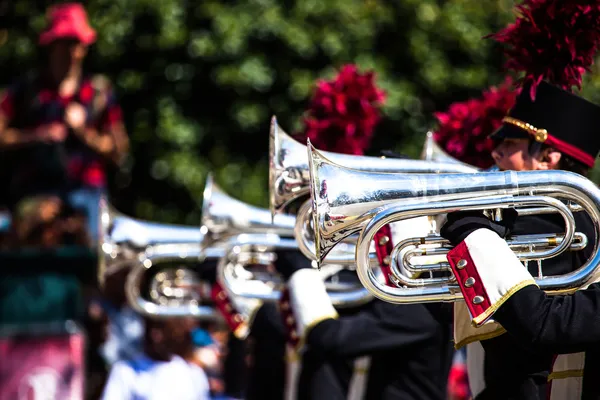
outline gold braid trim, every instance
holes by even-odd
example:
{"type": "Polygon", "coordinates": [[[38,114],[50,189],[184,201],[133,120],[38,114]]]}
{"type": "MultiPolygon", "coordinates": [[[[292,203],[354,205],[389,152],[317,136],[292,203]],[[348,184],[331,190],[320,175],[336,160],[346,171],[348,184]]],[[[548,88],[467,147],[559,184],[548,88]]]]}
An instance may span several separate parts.
{"type": "Polygon", "coordinates": [[[531,135],[533,135],[536,141],[542,143],[546,141],[548,137],[548,133],[546,129],[537,128],[532,125],[528,123],[509,116],[503,118],[502,122],[513,125],[528,132],[531,135]]]}
{"type": "Polygon", "coordinates": [[[570,378],[577,377],[583,377],[584,371],[585,370],[565,370],[567,371],[563,371],[553,372],[549,375],[547,380],[549,381],[553,380],[570,378]]]}

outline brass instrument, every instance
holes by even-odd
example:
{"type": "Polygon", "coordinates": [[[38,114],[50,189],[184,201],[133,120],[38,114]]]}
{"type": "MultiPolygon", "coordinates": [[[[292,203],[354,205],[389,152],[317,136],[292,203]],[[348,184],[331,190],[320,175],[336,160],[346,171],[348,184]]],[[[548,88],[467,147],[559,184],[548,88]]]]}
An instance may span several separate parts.
{"type": "MultiPolygon", "coordinates": [[[[462,210],[486,210],[495,218],[501,218],[501,209],[515,207],[520,214],[559,213],[565,221],[565,233],[561,235],[552,234],[510,238],[506,240],[521,260],[538,262],[539,272],[536,280],[540,287],[550,293],[558,291],[573,291],[587,283],[599,263],[598,243],[593,243],[593,255],[579,270],[560,276],[542,276],[541,261],[559,254],[568,249],[578,250],[588,244],[585,235],[576,233],[573,212],[586,211],[593,222],[597,236],[600,229],[600,190],[591,181],[577,174],[563,171],[483,172],[476,174],[411,174],[371,172],[343,167],[329,160],[308,143],[308,150],[317,259],[322,262],[335,245],[350,235],[359,234],[356,250],[357,274],[365,288],[382,300],[394,303],[417,303],[459,300],[462,296],[453,276],[413,279],[405,273],[416,265],[405,265],[406,257],[401,252],[401,243],[396,246],[392,255],[392,279],[398,287],[390,287],[381,282],[370,267],[370,245],[376,232],[385,225],[410,218],[442,214],[462,210]]],[[[438,255],[443,255],[451,247],[442,239],[434,236],[414,239],[421,243],[438,246],[438,255]]],[[[447,266],[438,264],[422,265],[416,268],[431,272],[447,270],[447,266]]]]}
{"type": "MultiPolygon", "coordinates": [[[[291,215],[276,215],[272,224],[269,210],[248,205],[227,195],[214,182],[210,174],[205,187],[202,211],[202,226],[201,231],[205,236],[200,249],[205,249],[218,243],[225,248],[218,272],[218,279],[222,279],[221,285],[232,295],[248,298],[272,301],[280,298],[281,280],[275,270],[267,271],[265,267],[259,274],[257,266],[268,267],[276,258],[275,249],[300,249],[297,241],[293,239],[296,217],[291,215]],[[253,273],[244,267],[253,265],[253,273]]],[[[349,306],[355,303],[357,297],[365,296],[358,301],[367,302],[372,297],[358,284],[347,290],[349,306]],[[359,295],[352,291],[359,291],[359,295]]],[[[328,271],[339,271],[341,267],[335,258],[323,267],[328,271]]],[[[344,302],[342,295],[335,297],[336,305],[344,302]]],[[[354,268],[354,260],[350,263],[346,263],[343,268],[354,268]]],[[[326,281],[326,287],[333,292],[333,285],[326,281]]],[[[309,241],[308,246],[315,245],[309,241]]]]}
{"type": "Polygon", "coordinates": [[[125,293],[129,304],[137,312],[143,315],[162,318],[183,317],[195,317],[202,320],[214,320],[221,317],[218,311],[213,307],[210,292],[211,283],[201,281],[193,270],[186,268],[167,269],[159,272],[150,283],[150,299],[146,299],[141,293],[141,289],[148,270],[155,266],[170,263],[181,263],[186,264],[203,260],[219,258],[224,254],[223,248],[217,247],[200,250],[199,243],[178,243],[176,244],[166,244],[155,246],[132,264],[125,283],[125,293]],[[167,278],[175,272],[175,279],[167,279],[167,278]],[[165,287],[169,286],[170,290],[165,291],[165,287]],[[181,277],[186,277],[185,282],[181,277]]]}
{"type": "Polygon", "coordinates": [[[106,198],[102,198],[99,205],[100,209],[100,233],[98,279],[100,286],[103,287],[106,277],[123,268],[128,268],[137,261],[146,257],[147,253],[151,254],[156,246],[167,244],[180,244],[184,246],[198,246],[203,239],[204,235],[198,227],[163,224],[139,220],[126,216],[114,209],[108,202],[106,198]]]}
{"type": "MultiPolygon", "coordinates": [[[[239,236],[226,247],[226,256],[220,259],[217,269],[217,278],[221,285],[232,296],[255,299],[262,301],[276,301],[280,299],[284,284],[280,276],[271,269],[273,264],[276,260],[276,254],[272,252],[274,248],[281,249],[299,249],[294,239],[281,237],[273,234],[260,235],[256,234],[244,234],[239,236]],[[253,270],[246,269],[246,265],[254,265],[253,270]]],[[[320,270],[326,288],[333,305],[339,307],[353,307],[364,304],[372,300],[372,296],[366,289],[356,282],[352,284],[341,284],[335,281],[336,273],[345,267],[327,263],[320,270]]]]}
{"type": "Polygon", "coordinates": [[[429,131],[426,134],[426,140],[425,140],[421,155],[422,160],[439,162],[443,162],[454,163],[462,165],[473,168],[473,167],[456,159],[445,152],[435,141],[433,137],[433,132],[429,131]]]}
{"type": "Polygon", "coordinates": [[[271,218],[270,212],[261,208],[252,206],[228,196],[223,190],[214,183],[213,176],[208,174],[203,195],[201,226],[200,230],[204,237],[201,248],[211,247],[216,242],[244,233],[252,233],[275,234],[283,236],[293,236],[295,221],[295,217],[291,215],[279,215],[275,218],[271,218]]]}
{"type": "MultiPolygon", "coordinates": [[[[306,155],[306,147],[292,138],[278,126],[276,117],[272,117],[270,129],[269,164],[270,209],[273,216],[284,211],[287,206],[296,200],[305,196],[309,196],[309,183],[310,177],[306,155]]],[[[478,172],[477,168],[454,161],[441,161],[437,162],[431,161],[403,159],[396,159],[350,155],[328,152],[321,152],[324,156],[336,163],[365,171],[380,172],[428,173],[451,172],[461,173],[478,172]]]]}

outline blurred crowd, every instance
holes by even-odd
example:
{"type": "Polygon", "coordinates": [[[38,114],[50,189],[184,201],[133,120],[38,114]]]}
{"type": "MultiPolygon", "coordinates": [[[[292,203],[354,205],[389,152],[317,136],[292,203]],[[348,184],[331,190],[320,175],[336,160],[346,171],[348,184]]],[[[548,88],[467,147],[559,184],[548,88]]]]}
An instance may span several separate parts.
{"type": "MultiPolygon", "coordinates": [[[[38,68],[15,78],[0,99],[0,144],[2,171],[0,250],[6,253],[34,251],[46,256],[53,250],[69,248],[96,250],[99,238],[99,200],[107,194],[107,176],[122,162],[128,151],[128,139],[122,119],[122,114],[110,81],[102,75],[91,75],[82,67],[89,47],[94,43],[96,34],[89,24],[84,7],[74,2],[50,8],[48,26],[39,38],[39,50],[44,56],[38,68]]],[[[224,325],[202,324],[193,319],[154,320],[142,317],[131,310],[125,301],[124,284],[125,275],[117,273],[108,280],[103,290],[99,290],[94,283],[83,284],[83,315],[76,315],[86,331],[87,350],[84,364],[87,370],[84,379],[86,390],[85,398],[128,399],[142,387],[164,390],[152,398],[217,398],[224,390],[222,371],[228,335],[224,325]],[[146,379],[160,382],[150,386],[146,379]]],[[[14,321],[5,314],[18,314],[18,308],[4,310],[3,327],[14,321]]],[[[12,398],[9,392],[3,392],[2,397],[12,398]]],[[[77,298],[65,298],[66,302],[75,302],[77,298]]],[[[10,279],[5,275],[3,283],[10,279]]],[[[51,390],[49,386],[39,390],[51,390]]]]}

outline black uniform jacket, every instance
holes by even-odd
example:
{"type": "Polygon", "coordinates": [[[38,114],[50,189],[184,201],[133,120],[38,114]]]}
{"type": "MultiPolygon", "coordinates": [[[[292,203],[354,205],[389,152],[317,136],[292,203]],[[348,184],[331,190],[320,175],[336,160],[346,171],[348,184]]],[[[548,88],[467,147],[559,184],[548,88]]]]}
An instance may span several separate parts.
{"type": "MultiPolygon", "coordinates": [[[[512,334],[506,334],[481,342],[485,350],[484,373],[486,388],[481,394],[477,396],[477,400],[498,399],[507,400],[512,399],[545,400],[549,389],[548,378],[556,351],[550,348],[533,347],[524,342],[513,337],[511,330],[505,323],[510,323],[508,318],[502,318],[501,313],[496,313],[494,318],[512,334]]],[[[586,233],[590,244],[585,250],[564,253],[559,256],[543,261],[542,266],[545,275],[557,275],[577,269],[586,261],[591,253],[591,249],[596,240],[592,224],[588,216],[583,213],[575,213],[576,231],[586,233]]],[[[564,221],[558,214],[549,215],[521,217],[517,219],[512,235],[518,235],[536,233],[564,233],[564,221]]],[[[537,262],[530,262],[528,266],[531,274],[537,276],[537,262]]],[[[529,318],[524,308],[520,310],[525,318],[529,318]]]]}
{"type": "MultiPolygon", "coordinates": [[[[453,353],[451,339],[451,313],[448,304],[406,305],[399,306],[375,299],[367,305],[350,310],[338,309],[339,318],[322,321],[311,330],[306,339],[307,351],[303,353],[301,370],[298,387],[298,399],[326,399],[330,400],[346,399],[349,385],[353,372],[353,362],[358,356],[371,356],[365,399],[446,399],[447,381],[453,353]]],[[[249,379],[248,399],[282,399],[285,376],[284,353],[285,329],[276,305],[264,305],[256,316],[251,335],[254,348],[253,355],[254,363],[249,379]]]]}

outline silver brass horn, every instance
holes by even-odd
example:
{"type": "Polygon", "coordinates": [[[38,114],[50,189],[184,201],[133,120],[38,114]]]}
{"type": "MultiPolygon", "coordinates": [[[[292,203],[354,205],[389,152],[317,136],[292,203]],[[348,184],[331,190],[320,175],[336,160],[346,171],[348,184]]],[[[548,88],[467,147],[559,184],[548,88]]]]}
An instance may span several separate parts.
{"type": "MultiPolygon", "coordinates": [[[[274,234],[240,234],[226,246],[226,256],[220,259],[217,269],[217,278],[222,287],[226,289],[230,296],[236,296],[264,301],[279,301],[285,283],[278,274],[274,272],[272,265],[276,259],[275,249],[288,249],[297,250],[298,246],[294,239],[284,238],[274,234]],[[245,269],[249,265],[255,266],[251,269],[245,269]]],[[[354,307],[369,302],[373,297],[363,286],[355,284],[339,284],[335,279],[337,272],[345,267],[326,263],[320,271],[330,298],[333,304],[338,307],[354,307]]]]}
{"type": "Polygon", "coordinates": [[[422,160],[430,161],[445,162],[454,163],[470,167],[470,165],[462,162],[456,159],[448,154],[438,145],[433,136],[433,132],[429,131],[426,134],[426,139],[422,150],[421,157],[422,160]]]}
{"type": "MultiPolygon", "coordinates": [[[[143,315],[162,318],[183,317],[193,317],[203,320],[213,320],[221,318],[219,312],[209,304],[212,303],[210,292],[211,282],[201,282],[193,270],[186,268],[166,269],[158,273],[150,283],[149,300],[143,295],[141,289],[148,270],[158,265],[172,263],[187,264],[191,261],[198,261],[201,257],[201,251],[198,243],[158,245],[151,247],[133,263],[125,284],[125,293],[129,304],[137,312],[143,315]],[[179,279],[165,279],[175,271],[179,271],[179,279]],[[183,282],[182,276],[187,277],[186,282],[183,282]],[[161,274],[165,275],[162,279],[161,274]]],[[[203,259],[215,259],[224,255],[223,247],[215,247],[202,250],[203,259]]]]}
{"type": "Polygon", "coordinates": [[[102,198],[99,205],[100,231],[98,278],[101,288],[104,284],[106,277],[124,267],[128,267],[148,250],[157,245],[166,244],[199,245],[204,236],[198,227],[163,224],[139,220],[126,216],[114,209],[108,202],[106,198],[102,198]]]}
{"type": "MultiPolygon", "coordinates": [[[[309,198],[299,209],[296,219],[296,224],[294,234],[299,249],[303,254],[307,258],[314,261],[319,261],[315,251],[315,245],[314,238],[315,236],[312,213],[312,202],[309,198]]],[[[329,263],[349,266],[354,267],[356,262],[355,255],[356,247],[355,245],[359,235],[352,235],[339,242],[327,255],[326,262],[329,263]]],[[[371,262],[375,265],[379,264],[374,248],[370,255],[371,262]]]]}
{"type": "MultiPolygon", "coordinates": [[[[270,131],[269,166],[270,208],[272,215],[282,212],[288,204],[299,198],[309,194],[309,182],[310,178],[306,156],[306,147],[292,138],[280,128],[275,117],[272,117],[270,131]]],[[[380,171],[414,173],[437,173],[441,172],[472,173],[479,171],[474,167],[454,162],[436,162],[420,160],[400,159],[389,159],[374,157],[350,155],[328,152],[323,152],[324,156],[336,163],[350,167],[373,172],[380,171]]]]}
{"type": "Polygon", "coordinates": [[[202,248],[212,246],[215,242],[244,233],[269,233],[291,237],[294,231],[295,217],[291,215],[279,215],[273,221],[268,210],[246,204],[227,195],[214,182],[211,174],[209,174],[204,188],[201,223],[202,225],[200,230],[205,237],[202,243],[202,248]]]}
{"type": "MultiPolygon", "coordinates": [[[[222,286],[228,290],[231,294],[254,299],[278,299],[280,295],[279,275],[273,271],[269,273],[247,271],[245,267],[251,265],[267,266],[274,258],[276,249],[288,248],[299,249],[298,243],[293,239],[296,217],[291,215],[276,215],[272,224],[269,210],[248,205],[225,194],[214,182],[210,174],[205,187],[202,211],[202,233],[206,235],[199,250],[215,245],[226,246],[223,261],[225,267],[221,267],[222,286]]],[[[348,292],[346,297],[338,296],[336,302],[348,301],[350,305],[356,302],[356,298],[366,294],[362,286],[358,286],[359,294],[348,292]]],[[[344,266],[335,265],[327,267],[328,271],[354,267],[355,261],[346,256],[352,262],[346,262],[344,266]]],[[[333,290],[327,281],[325,286],[333,290]]],[[[362,297],[359,301],[368,301],[362,297]]],[[[314,255],[308,259],[315,259],[314,255]]]]}
{"type": "MultiPolygon", "coordinates": [[[[565,234],[527,235],[532,246],[521,246],[516,242],[514,247],[525,251],[515,253],[523,260],[539,261],[558,255],[572,246],[576,236],[573,212],[586,211],[594,224],[596,238],[600,231],[600,189],[587,179],[577,174],[561,171],[488,172],[476,174],[405,174],[368,172],[342,167],[329,160],[308,144],[316,249],[319,259],[323,260],[332,247],[349,235],[360,233],[356,249],[357,272],[362,284],[379,299],[395,303],[416,303],[459,300],[462,296],[453,278],[413,279],[402,272],[405,268],[395,248],[392,261],[394,280],[398,287],[390,287],[382,283],[370,268],[369,249],[375,233],[385,225],[410,218],[446,213],[461,210],[490,210],[498,217],[502,208],[515,207],[519,213],[533,214],[532,209],[542,213],[557,212],[565,219],[565,234]],[[570,207],[571,201],[579,207],[570,207]]],[[[545,276],[536,280],[541,288],[551,293],[558,290],[573,291],[587,283],[600,261],[598,243],[594,242],[593,256],[578,270],[561,276],[545,276]]]]}

